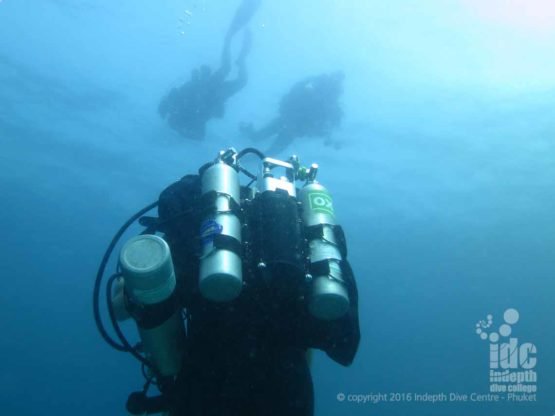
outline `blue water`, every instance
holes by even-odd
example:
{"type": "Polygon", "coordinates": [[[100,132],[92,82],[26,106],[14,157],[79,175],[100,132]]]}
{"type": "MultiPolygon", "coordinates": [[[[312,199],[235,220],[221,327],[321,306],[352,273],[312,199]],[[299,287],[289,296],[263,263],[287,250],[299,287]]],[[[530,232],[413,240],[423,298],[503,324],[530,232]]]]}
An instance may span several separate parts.
{"type": "Polygon", "coordinates": [[[245,120],[260,125],[274,116],[281,96],[301,77],[339,70],[345,71],[344,122],[334,136],[339,148],[323,146],[321,139],[298,140],[282,157],[296,152],[305,163],[319,162],[321,180],[334,195],[336,211],[348,237],[349,255],[359,286],[362,341],[353,366],[344,369],[319,352],[312,366],[316,390],[316,415],[555,415],[555,343],[553,322],[555,290],[555,53],[555,13],[549,2],[534,0],[502,6],[500,1],[449,0],[406,1],[304,0],[264,1],[252,23],[253,49],[248,59],[249,85],[227,103],[225,119],[210,121],[205,142],[183,140],[158,117],[156,110],[160,98],[172,87],[184,82],[192,69],[203,63],[217,65],[224,32],[238,1],[1,0],[0,5],[0,220],[1,320],[0,413],[8,415],[121,415],[128,392],[141,388],[142,376],[133,358],[111,350],[98,336],[92,317],[91,294],[96,267],[113,233],[131,214],[156,199],[162,188],[214,157],[219,149],[232,145],[240,149],[253,144],[238,137],[237,124],[245,120]],[[535,402],[415,402],[415,394],[488,393],[489,343],[476,335],[476,323],[492,313],[494,330],[509,307],[521,313],[511,335],[536,347],[537,398],[535,402]],[[355,403],[378,393],[386,394],[388,401],[355,403]]]}

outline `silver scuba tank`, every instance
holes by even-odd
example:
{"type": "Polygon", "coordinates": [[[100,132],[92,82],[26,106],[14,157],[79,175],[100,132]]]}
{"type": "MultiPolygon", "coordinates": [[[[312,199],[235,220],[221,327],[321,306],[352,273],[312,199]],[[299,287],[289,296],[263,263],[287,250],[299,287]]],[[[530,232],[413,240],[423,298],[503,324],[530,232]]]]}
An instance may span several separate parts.
{"type": "Polygon", "coordinates": [[[207,299],[218,302],[230,301],[238,296],[242,288],[242,261],[240,256],[241,244],[241,223],[236,214],[240,201],[240,188],[237,170],[224,161],[222,157],[201,172],[201,191],[207,213],[201,225],[202,256],[200,262],[199,285],[201,294],[207,299]]]}
{"type": "Polygon", "coordinates": [[[122,248],[119,259],[124,281],[124,290],[127,297],[128,307],[131,316],[135,319],[144,350],[148,358],[162,376],[175,376],[180,371],[185,339],[185,331],[181,313],[181,309],[175,299],[176,279],[169,246],[162,238],[154,235],[141,235],[130,239],[122,248]]]}
{"type": "Polygon", "coordinates": [[[299,198],[302,204],[302,217],[308,239],[312,278],[309,295],[308,306],[310,313],[317,318],[325,320],[338,319],[346,313],[350,305],[349,296],[343,278],[341,266],[342,258],[340,244],[335,229],[336,223],[332,200],[331,196],[325,187],[314,180],[307,183],[299,192],[299,198]]]}

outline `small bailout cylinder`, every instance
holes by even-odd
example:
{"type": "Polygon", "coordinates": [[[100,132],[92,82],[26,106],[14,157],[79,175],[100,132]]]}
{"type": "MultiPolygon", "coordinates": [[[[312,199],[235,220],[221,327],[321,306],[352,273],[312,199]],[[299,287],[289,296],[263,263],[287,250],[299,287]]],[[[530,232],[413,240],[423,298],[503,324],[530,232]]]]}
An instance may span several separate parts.
{"type": "Polygon", "coordinates": [[[176,280],[169,247],[163,239],[154,235],[141,235],[130,239],[122,248],[119,259],[124,281],[124,288],[127,299],[127,309],[136,322],[145,353],[159,373],[164,376],[172,376],[178,373],[181,367],[182,353],[184,348],[185,332],[180,308],[177,301],[175,292],[176,280]]]}
{"type": "Polygon", "coordinates": [[[341,265],[345,248],[344,238],[340,227],[336,223],[331,196],[325,187],[315,181],[310,181],[299,191],[299,198],[302,203],[302,217],[309,248],[310,268],[312,279],[308,299],[308,307],[311,314],[317,318],[325,320],[338,319],[346,313],[350,304],[349,296],[343,278],[343,273],[341,265]]]}
{"type": "Polygon", "coordinates": [[[238,296],[242,288],[241,231],[241,224],[238,214],[240,198],[240,187],[237,169],[220,160],[201,171],[202,201],[206,213],[202,222],[200,232],[202,247],[202,254],[200,263],[199,286],[201,294],[207,299],[218,302],[230,301],[238,296]]]}

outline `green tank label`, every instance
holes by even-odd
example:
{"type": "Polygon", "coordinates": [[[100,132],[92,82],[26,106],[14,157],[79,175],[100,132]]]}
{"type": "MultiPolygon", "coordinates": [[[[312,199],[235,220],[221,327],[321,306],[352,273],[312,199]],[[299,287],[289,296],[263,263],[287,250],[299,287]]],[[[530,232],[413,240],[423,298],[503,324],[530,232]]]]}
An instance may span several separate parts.
{"type": "Polygon", "coordinates": [[[313,212],[320,213],[328,214],[333,216],[334,214],[332,199],[330,195],[326,192],[322,192],[314,191],[315,192],[310,192],[308,197],[309,201],[310,208],[313,212]]]}

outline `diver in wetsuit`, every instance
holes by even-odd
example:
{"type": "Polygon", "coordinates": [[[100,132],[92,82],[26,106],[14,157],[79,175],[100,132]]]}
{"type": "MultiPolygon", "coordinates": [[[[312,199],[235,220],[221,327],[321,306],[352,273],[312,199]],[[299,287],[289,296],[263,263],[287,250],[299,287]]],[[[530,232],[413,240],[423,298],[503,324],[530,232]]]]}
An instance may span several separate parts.
{"type": "Polygon", "coordinates": [[[339,99],[343,91],[342,84],[345,75],[341,72],[309,77],[295,84],[281,100],[279,108],[279,116],[257,131],[251,124],[243,123],[240,127],[242,134],[253,140],[257,141],[270,137],[274,138],[273,144],[265,153],[270,154],[276,154],[287,148],[295,138],[309,136],[329,138],[334,129],[340,125],[343,115],[342,109],[340,108],[339,99]]]}
{"type": "Polygon", "coordinates": [[[237,78],[232,80],[227,79],[231,71],[231,58],[230,49],[232,41],[237,32],[246,26],[260,5],[260,0],[243,0],[234,17],[226,34],[222,51],[220,67],[214,73],[206,64],[192,71],[191,79],[180,87],[174,88],[161,100],[158,110],[161,117],[167,120],[170,127],[185,137],[196,140],[202,140],[205,136],[206,123],[213,118],[222,118],[224,114],[226,101],[242,89],[248,81],[247,71],[245,61],[250,51],[251,45],[251,34],[249,30],[244,30],[243,44],[236,62],[238,70],[237,78]]]}
{"type": "MultiPolygon", "coordinates": [[[[208,194],[201,183],[202,176],[187,176],[161,193],[159,208],[160,221],[165,222],[165,238],[171,249],[178,281],[182,282],[181,290],[182,302],[189,315],[187,350],[183,366],[176,383],[172,416],[312,416],[314,411],[314,392],[307,354],[309,347],[325,351],[335,362],[345,366],[351,365],[357,350],[360,336],[358,322],[358,295],[353,274],[347,261],[342,262],[343,279],[351,304],[343,316],[332,320],[317,319],[307,308],[306,299],[310,295],[294,282],[304,282],[306,276],[295,267],[301,259],[298,245],[286,243],[280,250],[279,242],[269,246],[265,256],[265,266],[261,267],[257,249],[281,233],[287,240],[295,228],[295,222],[276,215],[264,220],[258,209],[263,206],[269,209],[274,203],[280,213],[284,209],[294,216],[297,202],[285,193],[270,191],[260,194],[260,206],[250,199],[248,188],[241,188],[241,205],[244,209],[245,230],[242,238],[249,241],[243,252],[243,286],[239,296],[228,302],[216,302],[206,299],[199,287],[199,251],[198,230],[206,229],[202,220],[206,213],[202,207],[208,194]],[[270,261],[272,257],[278,261],[276,266],[270,261]],[[289,259],[284,250],[293,254],[289,259]],[[262,226],[261,234],[255,230],[262,226]]],[[[229,241],[221,246],[230,249],[229,241]]]]}
{"type": "Polygon", "coordinates": [[[217,158],[201,167],[198,175],[188,175],[164,189],[157,201],[137,213],[119,230],[102,260],[94,291],[95,320],[102,335],[109,344],[120,351],[130,352],[149,370],[143,372],[147,381],[142,392],[132,392],[127,403],[128,414],[141,415],[167,411],[173,416],[313,416],[314,394],[307,353],[311,349],[320,349],[340,365],[349,366],[355,357],[360,339],[357,286],[347,256],[346,237],[336,221],[331,194],[315,179],[319,166],[302,167],[294,155],[287,162],[267,157],[253,148],[237,152],[232,148],[220,152],[217,158]],[[146,229],[123,245],[117,270],[106,283],[110,316],[120,342],[111,339],[102,324],[99,309],[99,296],[102,277],[118,238],[138,218],[146,229]],[[142,342],[134,347],[123,336],[117,324],[116,310],[124,311],[135,320],[142,342]],[[239,161],[247,154],[258,154],[262,165],[258,176],[246,171],[239,161]],[[255,185],[240,186],[240,173],[257,180],[255,185]],[[150,384],[157,386],[162,395],[146,397],[150,384]],[[158,217],[141,217],[158,205],[158,217]],[[285,175],[277,175],[276,170],[285,169],[285,175]],[[112,291],[114,281],[118,289],[112,291]]]}

